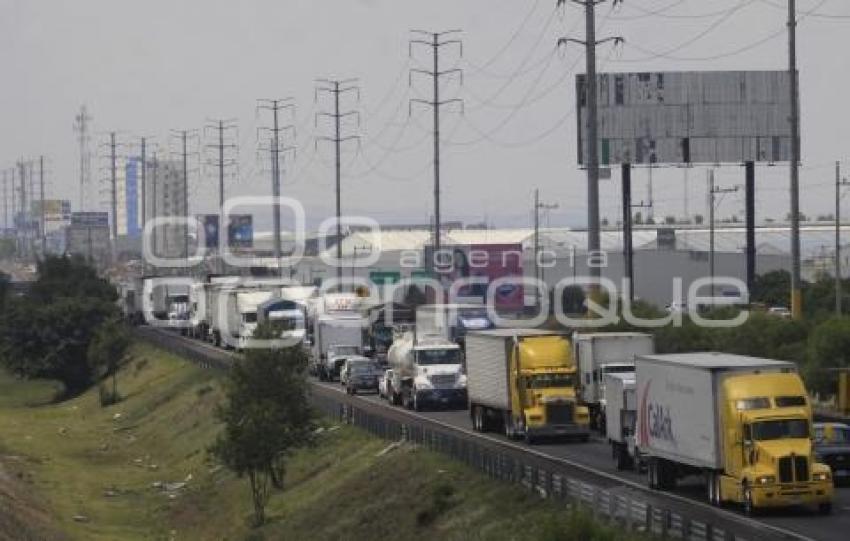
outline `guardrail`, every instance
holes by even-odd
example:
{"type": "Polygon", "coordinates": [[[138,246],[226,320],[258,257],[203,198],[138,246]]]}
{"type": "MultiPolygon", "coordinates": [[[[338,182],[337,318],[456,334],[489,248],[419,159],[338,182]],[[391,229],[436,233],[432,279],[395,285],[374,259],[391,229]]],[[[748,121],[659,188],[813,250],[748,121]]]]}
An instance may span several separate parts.
{"type": "MultiPolygon", "coordinates": [[[[478,438],[464,431],[429,419],[411,416],[405,411],[358,399],[320,385],[314,385],[311,400],[317,411],[334,421],[354,426],[389,441],[405,441],[445,455],[483,473],[493,479],[518,484],[538,496],[562,501],[568,506],[580,506],[588,509],[596,518],[628,531],[649,533],[660,538],[700,541],[753,541],[802,538],[771,526],[735,516],[720,517],[713,508],[668,495],[630,487],[626,482],[603,473],[486,438],[478,438]]],[[[166,350],[182,356],[206,368],[225,369],[235,360],[234,355],[168,332],[139,328],[137,335],[166,350]]]]}
{"type": "Polygon", "coordinates": [[[499,451],[486,443],[446,432],[442,427],[436,428],[410,423],[371,411],[341,395],[313,392],[312,399],[315,407],[323,415],[335,421],[357,427],[381,438],[393,441],[405,441],[445,455],[483,473],[493,479],[522,485],[528,491],[541,497],[563,501],[569,506],[577,505],[585,508],[597,518],[631,532],[649,533],[663,539],[678,539],[691,541],[756,541],[760,539],[777,539],[776,534],[761,535],[756,532],[739,533],[710,522],[693,518],[684,513],[674,511],[667,507],[651,503],[641,496],[625,493],[622,487],[605,488],[562,471],[555,464],[547,468],[534,459],[524,459],[515,453],[499,451]]]}

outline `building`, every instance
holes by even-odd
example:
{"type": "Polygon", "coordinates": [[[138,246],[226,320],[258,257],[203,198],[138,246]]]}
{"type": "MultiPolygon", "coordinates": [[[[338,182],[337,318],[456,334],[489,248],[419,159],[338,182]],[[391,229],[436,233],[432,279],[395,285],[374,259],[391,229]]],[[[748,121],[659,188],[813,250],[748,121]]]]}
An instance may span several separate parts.
{"type": "MultiPolygon", "coordinates": [[[[150,160],[147,165],[146,175],[145,204],[145,216],[141,217],[143,223],[154,218],[164,219],[173,218],[185,219],[187,207],[186,194],[186,180],[183,174],[182,162],[173,160],[150,160]]],[[[164,223],[156,225],[153,236],[150,240],[154,253],[160,258],[175,258],[185,256],[185,241],[188,226],[184,223],[164,223]]]]}

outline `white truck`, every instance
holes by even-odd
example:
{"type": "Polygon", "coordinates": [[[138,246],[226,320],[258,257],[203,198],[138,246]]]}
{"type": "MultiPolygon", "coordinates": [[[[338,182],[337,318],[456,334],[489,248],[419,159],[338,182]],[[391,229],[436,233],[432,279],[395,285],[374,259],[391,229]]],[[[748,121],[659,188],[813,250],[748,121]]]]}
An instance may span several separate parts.
{"type": "Polygon", "coordinates": [[[210,313],[213,342],[217,345],[240,350],[245,348],[252,336],[257,324],[257,314],[258,306],[275,295],[275,291],[261,288],[229,288],[225,286],[209,296],[211,302],[210,313]]]}
{"type": "Polygon", "coordinates": [[[311,371],[323,381],[332,381],[338,377],[340,368],[348,356],[355,354],[362,354],[363,346],[363,333],[366,320],[358,314],[354,313],[341,312],[341,313],[318,315],[314,326],[313,349],[313,365],[311,371]]]}
{"type": "Polygon", "coordinates": [[[606,420],[606,436],[612,450],[612,456],[618,470],[635,469],[640,470],[640,461],[636,449],[635,433],[637,410],[636,387],[636,379],[634,371],[633,372],[610,373],[605,376],[606,420]]]}
{"type": "Polygon", "coordinates": [[[605,434],[605,375],[611,373],[634,372],[635,359],[636,355],[646,355],[654,353],[654,344],[652,335],[643,333],[629,332],[601,332],[597,333],[574,333],[573,338],[574,357],[578,365],[579,377],[578,387],[580,402],[589,409],[591,428],[605,434]]]}
{"type": "Polygon", "coordinates": [[[466,407],[467,401],[466,377],[462,368],[462,353],[459,345],[441,336],[421,335],[417,330],[403,332],[395,339],[388,352],[388,361],[392,377],[388,384],[388,396],[391,403],[419,411],[427,405],[434,405],[466,407]]]}

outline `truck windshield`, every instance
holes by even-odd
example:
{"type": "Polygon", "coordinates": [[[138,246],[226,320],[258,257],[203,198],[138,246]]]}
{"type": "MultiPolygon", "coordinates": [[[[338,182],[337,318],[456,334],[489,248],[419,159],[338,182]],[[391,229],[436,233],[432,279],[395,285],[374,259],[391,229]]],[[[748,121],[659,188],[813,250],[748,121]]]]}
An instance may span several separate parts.
{"type": "Polygon", "coordinates": [[[422,366],[429,365],[452,364],[460,364],[460,349],[430,349],[428,350],[418,350],[416,353],[416,363],[422,366]]]}
{"type": "Polygon", "coordinates": [[[809,438],[809,425],[807,420],[799,419],[787,419],[785,420],[777,420],[757,422],[753,423],[752,428],[752,433],[753,439],[758,441],[797,438],[809,438]]]}
{"type": "Polygon", "coordinates": [[[574,384],[574,376],[571,374],[541,374],[528,377],[526,384],[529,389],[557,388],[572,387],[574,384]]]}
{"type": "Polygon", "coordinates": [[[242,319],[244,323],[256,323],[257,321],[257,313],[255,312],[246,312],[242,314],[242,319]]]}
{"type": "Polygon", "coordinates": [[[632,365],[616,365],[610,366],[611,365],[604,367],[604,371],[606,374],[611,373],[621,373],[634,372],[636,368],[632,365]]]}

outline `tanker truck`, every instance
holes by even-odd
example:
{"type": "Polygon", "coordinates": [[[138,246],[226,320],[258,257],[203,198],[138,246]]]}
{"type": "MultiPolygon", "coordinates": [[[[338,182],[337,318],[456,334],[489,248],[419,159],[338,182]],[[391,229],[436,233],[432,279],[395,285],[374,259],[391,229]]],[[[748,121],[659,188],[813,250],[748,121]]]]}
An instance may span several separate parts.
{"type": "Polygon", "coordinates": [[[387,385],[387,396],[391,403],[419,411],[428,406],[443,406],[466,407],[467,400],[466,379],[462,369],[462,358],[460,346],[442,336],[422,335],[413,330],[401,333],[394,341],[388,352],[389,372],[392,376],[387,385]]]}
{"type": "Polygon", "coordinates": [[[569,437],[584,441],[590,439],[588,409],[578,404],[576,394],[576,367],[572,357],[569,339],[555,332],[535,329],[501,329],[470,332],[466,337],[466,362],[468,377],[469,409],[475,431],[502,430],[510,438],[523,437],[529,445],[543,437],[569,437]]]}
{"type": "Polygon", "coordinates": [[[741,504],[747,515],[760,508],[805,505],[815,506],[824,514],[832,511],[833,485],[829,467],[816,460],[811,437],[812,409],[803,383],[793,363],[738,355],[708,352],[698,353],[638,356],[636,360],[637,406],[637,444],[642,461],[646,462],[650,489],[672,490],[678,479],[692,474],[704,477],[708,502],[718,506],[728,502],[741,504]]]}

